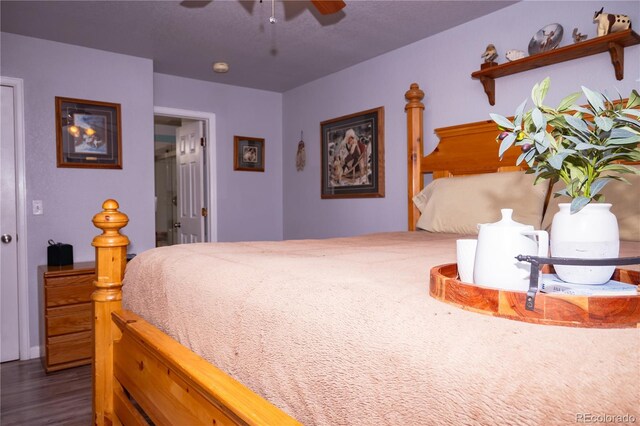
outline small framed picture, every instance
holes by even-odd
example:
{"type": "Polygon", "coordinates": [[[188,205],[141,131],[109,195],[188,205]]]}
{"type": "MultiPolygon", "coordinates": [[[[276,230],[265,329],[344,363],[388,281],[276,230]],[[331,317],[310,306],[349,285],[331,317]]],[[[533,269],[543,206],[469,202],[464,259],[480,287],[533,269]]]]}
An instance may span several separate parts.
{"type": "Polygon", "coordinates": [[[385,193],[384,154],[384,107],[377,108],[325,121],[320,124],[321,129],[322,185],[321,198],[341,198],[384,197],[385,193]]]}
{"type": "Polygon", "coordinates": [[[121,121],[120,110],[120,104],[60,97],[56,97],[56,129],[57,151],[57,167],[88,168],[122,169],[121,121]]]}
{"type": "Polygon", "coordinates": [[[264,139],[262,138],[247,137],[243,136],[234,136],[234,170],[264,172],[264,139]]]}

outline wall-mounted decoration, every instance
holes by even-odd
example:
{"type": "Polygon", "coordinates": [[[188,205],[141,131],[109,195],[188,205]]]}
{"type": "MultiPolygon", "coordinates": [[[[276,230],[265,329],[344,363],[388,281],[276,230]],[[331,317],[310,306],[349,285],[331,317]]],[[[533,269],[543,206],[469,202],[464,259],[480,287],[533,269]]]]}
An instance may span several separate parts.
{"type": "Polygon", "coordinates": [[[519,50],[515,49],[510,49],[512,50],[507,50],[505,54],[505,58],[510,62],[520,59],[524,58],[526,56],[524,51],[519,50]]]}
{"type": "Polygon", "coordinates": [[[528,53],[531,55],[555,49],[561,42],[563,35],[563,28],[560,24],[554,23],[555,24],[550,24],[541,29],[533,36],[528,45],[528,53]]]}
{"type": "Polygon", "coordinates": [[[122,169],[121,127],[120,104],[60,97],[56,97],[56,128],[57,150],[57,167],[122,169]]]}
{"type": "Polygon", "coordinates": [[[322,189],[321,198],[384,197],[384,107],[377,108],[321,122],[322,189]]]}
{"type": "Polygon", "coordinates": [[[631,21],[628,15],[616,14],[603,13],[603,7],[594,13],[593,22],[597,24],[597,36],[601,36],[616,32],[623,31],[631,28],[631,21]]]}
{"type": "Polygon", "coordinates": [[[296,167],[297,171],[301,171],[305,169],[304,168],[306,163],[306,155],[305,146],[303,138],[303,133],[301,130],[301,138],[298,144],[298,146],[296,154],[296,167]]]}
{"type": "Polygon", "coordinates": [[[234,136],[234,170],[249,171],[264,172],[264,139],[262,138],[247,137],[241,136],[234,136]]]}
{"type": "Polygon", "coordinates": [[[486,63],[493,63],[498,56],[497,50],[493,44],[489,44],[481,56],[483,59],[485,64],[486,63]]]}
{"type": "Polygon", "coordinates": [[[572,36],[574,43],[577,43],[584,40],[588,38],[589,37],[585,34],[580,33],[577,27],[573,29],[572,36]]]}

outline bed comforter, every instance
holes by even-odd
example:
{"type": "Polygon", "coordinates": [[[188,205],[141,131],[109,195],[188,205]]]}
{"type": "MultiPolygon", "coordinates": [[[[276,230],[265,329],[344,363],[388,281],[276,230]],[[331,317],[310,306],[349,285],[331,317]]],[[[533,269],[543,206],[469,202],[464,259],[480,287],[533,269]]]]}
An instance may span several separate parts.
{"type": "MultiPolygon", "coordinates": [[[[196,244],[154,249],[138,255],[127,267],[123,290],[124,308],[133,311],[306,425],[450,425],[469,424],[538,425],[571,424],[599,416],[626,416],[640,420],[640,329],[588,329],[530,324],[468,312],[432,299],[428,293],[430,267],[455,261],[455,235],[403,232],[321,240],[196,244]]],[[[622,243],[622,255],[639,255],[640,243],[622,243]]]]}

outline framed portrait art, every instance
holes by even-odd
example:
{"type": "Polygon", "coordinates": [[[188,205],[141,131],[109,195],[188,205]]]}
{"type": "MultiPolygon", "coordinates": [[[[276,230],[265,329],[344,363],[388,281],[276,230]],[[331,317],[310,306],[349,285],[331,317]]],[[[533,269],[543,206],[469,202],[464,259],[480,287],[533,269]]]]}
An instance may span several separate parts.
{"type": "Polygon", "coordinates": [[[121,127],[120,104],[60,97],[56,97],[56,128],[57,150],[57,167],[122,169],[121,127]]]}
{"type": "Polygon", "coordinates": [[[377,108],[321,122],[321,167],[322,173],[321,198],[332,198],[385,197],[384,180],[384,107],[377,108]]]}
{"type": "Polygon", "coordinates": [[[262,138],[247,137],[241,136],[234,136],[234,170],[264,172],[265,155],[264,150],[264,139],[262,138]]]}

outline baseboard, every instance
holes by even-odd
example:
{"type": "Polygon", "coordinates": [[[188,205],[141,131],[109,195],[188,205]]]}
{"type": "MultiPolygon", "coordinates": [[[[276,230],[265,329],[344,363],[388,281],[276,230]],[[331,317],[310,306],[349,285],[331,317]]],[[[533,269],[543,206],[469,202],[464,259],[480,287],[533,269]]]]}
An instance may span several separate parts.
{"type": "Polygon", "coordinates": [[[29,359],[41,358],[41,350],[39,345],[37,346],[33,346],[30,348],[29,359]]]}

